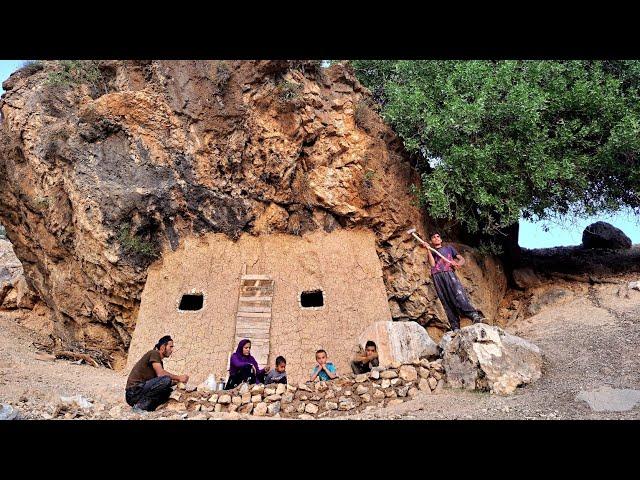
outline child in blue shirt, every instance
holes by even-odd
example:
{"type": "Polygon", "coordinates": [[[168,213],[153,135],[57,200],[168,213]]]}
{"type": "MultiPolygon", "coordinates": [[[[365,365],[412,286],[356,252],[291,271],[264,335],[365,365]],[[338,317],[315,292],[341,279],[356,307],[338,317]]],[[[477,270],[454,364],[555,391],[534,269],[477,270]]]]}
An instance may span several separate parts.
{"type": "Polygon", "coordinates": [[[315,381],[317,378],[321,381],[326,381],[337,378],[337,372],[336,368],[333,363],[327,361],[327,354],[325,350],[321,349],[315,353],[317,364],[312,371],[311,376],[311,381],[315,381]]]}

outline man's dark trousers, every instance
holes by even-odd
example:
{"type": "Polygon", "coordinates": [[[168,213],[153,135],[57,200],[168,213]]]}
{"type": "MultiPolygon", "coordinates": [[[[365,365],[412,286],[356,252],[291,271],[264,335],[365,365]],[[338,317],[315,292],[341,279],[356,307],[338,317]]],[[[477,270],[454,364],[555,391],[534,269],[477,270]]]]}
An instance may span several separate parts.
{"type": "Polygon", "coordinates": [[[127,403],[134,407],[149,411],[154,411],[160,405],[168,401],[172,390],[172,382],[170,377],[166,375],[164,376],[156,377],[145,382],[138,384],[126,389],[125,396],[127,403]]]}
{"type": "Polygon", "coordinates": [[[475,322],[479,315],[469,300],[465,290],[454,272],[450,271],[446,271],[433,274],[433,282],[438,296],[443,306],[452,329],[460,329],[459,315],[471,318],[475,322]]]}

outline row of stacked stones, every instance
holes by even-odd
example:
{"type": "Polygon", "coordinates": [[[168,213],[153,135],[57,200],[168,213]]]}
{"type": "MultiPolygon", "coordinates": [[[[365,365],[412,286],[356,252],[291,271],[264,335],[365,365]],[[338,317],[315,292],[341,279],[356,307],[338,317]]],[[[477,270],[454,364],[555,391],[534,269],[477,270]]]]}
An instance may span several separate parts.
{"type": "Polygon", "coordinates": [[[175,390],[167,404],[160,408],[176,411],[221,412],[235,412],[248,415],[306,419],[330,417],[398,404],[410,399],[420,392],[428,393],[438,393],[443,387],[445,378],[441,359],[433,361],[422,359],[409,364],[394,364],[389,368],[376,367],[371,372],[358,375],[348,374],[331,381],[307,382],[296,385],[273,384],[268,386],[243,384],[231,390],[212,392],[201,386],[190,391],[180,388],[175,390]]]}

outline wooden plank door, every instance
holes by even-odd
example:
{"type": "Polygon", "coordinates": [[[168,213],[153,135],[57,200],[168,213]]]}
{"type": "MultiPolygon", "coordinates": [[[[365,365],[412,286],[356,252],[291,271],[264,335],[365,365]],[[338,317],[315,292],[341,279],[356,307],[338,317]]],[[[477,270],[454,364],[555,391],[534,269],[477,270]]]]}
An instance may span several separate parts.
{"type": "Polygon", "coordinates": [[[269,275],[242,275],[240,288],[236,321],[235,346],[242,339],[247,338],[251,340],[251,353],[262,369],[267,363],[269,354],[269,342],[272,301],[274,289],[274,282],[269,275]]]}

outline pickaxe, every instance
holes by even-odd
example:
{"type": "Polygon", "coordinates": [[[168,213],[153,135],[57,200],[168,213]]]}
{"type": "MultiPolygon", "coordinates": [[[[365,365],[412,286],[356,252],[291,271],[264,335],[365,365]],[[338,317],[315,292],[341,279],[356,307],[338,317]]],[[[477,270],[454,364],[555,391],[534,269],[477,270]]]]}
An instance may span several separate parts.
{"type": "Polygon", "coordinates": [[[420,238],[416,233],[416,230],[417,229],[413,228],[409,230],[408,229],[407,234],[411,234],[414,238],[424,245],[430,250],[436,254],[448,263],[452,265],[454,265],[454,263],[445,257],[439,252],[435,249],[431,247],[428,243],[420,238]]]}

